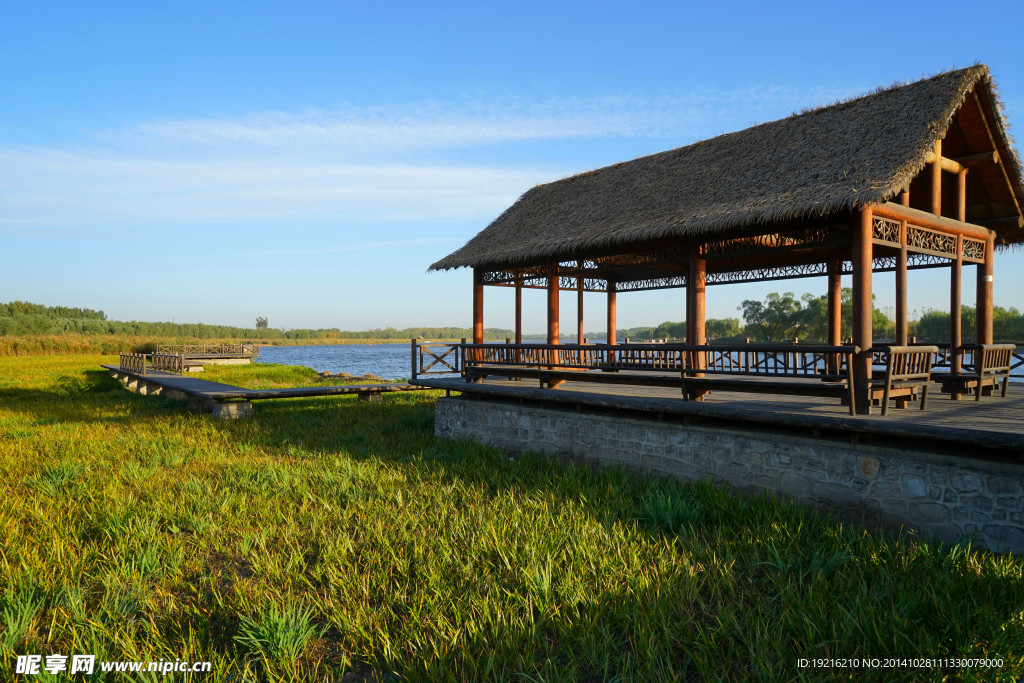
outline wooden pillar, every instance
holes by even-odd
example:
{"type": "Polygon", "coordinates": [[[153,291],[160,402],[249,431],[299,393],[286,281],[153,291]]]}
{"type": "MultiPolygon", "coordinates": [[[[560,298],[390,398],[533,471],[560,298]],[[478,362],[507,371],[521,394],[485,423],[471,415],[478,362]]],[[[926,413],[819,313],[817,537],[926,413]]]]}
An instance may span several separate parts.
{"type": "Polygon", "coordinates": [[[706,276],[706,263],[700,253],[699,246],[695,245],[690,248],[687,288],[687,343],[698,345],[705,343],[705,298],[706,276]]]}
{"type": "Polygon", "coordinates": [[[483,272],[478,268],[474,268],[473,273],[473,344],[483,344],[483,311],[484,307],[483,298],[483,272]]]}
{"type": "Polygon", "coordinates": [[[983,264],[978,264],[977,271],[976,322],[977,326],[976,343],[981,344],[993,344],[993,283],[994,261],[994,236],[990,235],[986,242],[985,253],[985,260],[983,264]]]}
{"type": "Polygon", "coordinates": [[[616,338],[617,334],[616,330],[617,322],[616,297],[616,284],[614,280],[609,279],[607,282],[607,319],[606,334],[607,344],[612,345],[616,344],[616,338]]]}
{"type": "Polygon", "coordinates": [[[967,168],[963,168],[957,173],[958,179],[957,206],[957,219],[961,222],[966,222],[966,184],[967,168]]]}
{"type": "Polygon", "coordinates": [[[515,283],[515,344],[522,344],[522,275],[517,275],[515,283]]]}
{"type": "Polygon", "coordinates": [[[582,272],[583,262],[579,260],[578,267],[581,271],[577,278],[577,343],[581,345],[584,343],[584,287],[585,281],[582,272]]]}
{"type": "Polygon", "coordinates": [[[841,345],[841,299],[842,295],[841,282],[841,258],[832,256],[827,263],[828,288],[827,297],[827,331],[826,342],[830,345],[841,345]]]}
{"type": "Polygon", "coordinates": [[[560,335],[559,330],[559,284],[558,265],[557,262],[549,265],[548,277],[547,300],[547,344],[558,344],[560,335]]]}
{"type": "Polygon", "coordinates": [[[931,212],[937,216],[941,216],[941,189],[942,185],[941,180],[941,163],[942,143],[941,140],[935,143],[934,154],[934,159],[931,163],[931,212]]]}
{"type": "MultiPolygon", "coordinates": [[[[686,287],[687,291],[687,309],[686,313],[687,337],[687,343],[702,346],[705,342],[705,299],[706,277],[706,263],[700,251],[700,245],[691,245],[689,255],[689,267],[686,287]]],[[[699,369],[706,367],[705,353],[695,352],[692,358],[692,368],[699,369]]],[[[694,393],[694,398],[698,401],[703,401],[706,391],[699,391],[694,393]]],[[[695,376],[703,376],[702,372],[695,376]]]]}
{"type": "MultiPolygon", "coordinates": [[[[951,265],[950,292],[950,348],[951,370],[952,374],[959,374],[962,363],[962,357],[958,350],[962,343],[961,310],[962,257],[963,245],[963,239],[961,235],[956,235],[956,256],[951,265]]],[[[954,392],[953,397],[958,397],[954,392]]]]}
{"type": "Polygon", "coordinates": [[[900,223],[900,248],[897,255],[895,289],[896,344],[902,346],[908,345],[907,276],[907,257],[908,253],[907,246],[907,221],[903,220],[900,223]]]}
{"type": "Polygon", "coordinates": [[[873,263],[872,240],[872,212],[870,206],[860,209],[859,221],[855,220],[853,226],[852,254],[853,268],[853,326],[854,344],[862,349],[854,359],[854,380],[856,388],[855,414],[870,414],[870,395],[868,383],[872,375],[872,275],[873,263]]]}

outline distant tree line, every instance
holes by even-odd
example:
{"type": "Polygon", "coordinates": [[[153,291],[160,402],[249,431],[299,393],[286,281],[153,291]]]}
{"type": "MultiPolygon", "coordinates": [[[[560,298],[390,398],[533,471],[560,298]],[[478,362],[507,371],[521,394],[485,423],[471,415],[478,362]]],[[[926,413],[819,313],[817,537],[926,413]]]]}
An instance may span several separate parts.
{"type": "Polygon", "coordinates": [[[75,307],[49,306],[20,301],[14,301],[7,303],[0,303],[0,317],[28,316],[32,315],[50,318],[63,318],[107,320],[103,311],[75,307]]]}

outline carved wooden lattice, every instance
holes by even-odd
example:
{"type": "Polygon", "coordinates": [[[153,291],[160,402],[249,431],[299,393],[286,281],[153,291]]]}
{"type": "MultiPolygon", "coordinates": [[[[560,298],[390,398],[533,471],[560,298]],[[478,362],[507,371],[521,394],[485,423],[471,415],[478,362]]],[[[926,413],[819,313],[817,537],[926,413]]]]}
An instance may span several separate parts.
{"type": "Polygon", "coordinates": [[[896,245],[900,245],[900,222],[878,217],[873,217],[872,234],[873,239],[889,243],[896,245]]]}
{"type": "Polygon", "coordinates": [[[963,237],[963,260],[980,263],[984,263],[986,256],[986,242],[982,240],[967,237],[963,237]]]}
{"type": "Polygon", "coordinates": [[[951,258],[955,258],[957,253],[956,248],[956,236],[921,227],[908,225],[908,231],[907,240],[909,248],[939,255],[945,255],[951,258]]]}

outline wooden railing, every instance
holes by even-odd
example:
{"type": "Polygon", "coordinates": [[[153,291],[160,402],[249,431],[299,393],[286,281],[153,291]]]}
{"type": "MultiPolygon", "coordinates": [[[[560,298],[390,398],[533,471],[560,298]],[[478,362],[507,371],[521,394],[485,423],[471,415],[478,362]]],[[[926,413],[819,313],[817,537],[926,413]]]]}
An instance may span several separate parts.
{"type": "Polygon", "coordinates": [[[227,355],[259,357],[261,348],[256,344],[231,344],[221,343],[219,344],[161,344],[157,346],[157,353],[166,354],[183,354],[184,356],[227,355]]]}
{"type": "Polygon", "coordinates": [[[852,346],[802,345],[767,345],[755,344],[698,346],[683,344],[630,344],[614,345],[600,344],[584,345],[562,344],[464,344],[462,348],[466,367],[493,365],[498,366],[550,367],[587,370],[663,371],[764,376],[817,377],[834,368],[845,367],[847,358],[858,349],[852,346]]]}
{"type": "Polygon", "coordinates": [[[411,342],[412,357],[411,362],[411,375],[410,379],[414,380],[421,375],[461,374],[465,371],[461,362],[463,356],[461,344],[441,344],[419,343],[414,338],[411,342]]]}
{"type": "Polygon", "coordinates": [[[185,370],[183,354],[155,353],[151,355],[151,365],[154,370],[179,374],[183,374],[185,370]]]}
{"type": "Polygon", "coordinates": [[[146,371],[146,355],[139,353],[121,353],[119,365],[121,370],[138,375],[145,375],[146,371]]]}

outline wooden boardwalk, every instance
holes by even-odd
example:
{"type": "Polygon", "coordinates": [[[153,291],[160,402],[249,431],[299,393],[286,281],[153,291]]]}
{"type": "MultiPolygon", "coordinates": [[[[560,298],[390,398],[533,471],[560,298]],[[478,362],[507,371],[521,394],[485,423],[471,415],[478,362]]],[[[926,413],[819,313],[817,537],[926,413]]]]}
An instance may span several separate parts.
{"type": "Polygon", "coordinates": [[[944,448],[954,448],[966,456],[998,451],[1024,457],[1024,386],[1012,385],[1006,398],[983,397],[980,403],[969,397],[956,401],[941,393],[937,384],[931,388],[926,411],[921,411],[916,401],[906,409],[891,408],[885,417],[878,414],[850,416],[847,408],[834,398],[713,391],[703,402],[682,400],[681,389],[620,384],[610,385],[568,380],[557,389],[540,388],[535,380],[512,381],[502,378],[489,378],[470,384],[459,378],[417,378],[414,383],[425,387],[455,391],[487,398],[548,402],[561,405],[617,410],[661,416],[680,416],[684,419],[801,430],[815,437],[825,432],[849,434],[854,439],[876,438],[892,443],[920,446],[925,442],[944,448]]]}
{"type": "Polygon", "coordinates": [[[159,394],[189,402],[190,406],[223,418],[238,417],[251,413],[251,401],[260,400],[356,394],[362,400],[377,400],[385,393],[429,390],[429,387],[402,383],[388,383],[264,389],[248,389],[183,375],[148,369],[142,374],[127,371],[116,365],[102,365],[110,374],[143,394],[159,394]]]}

